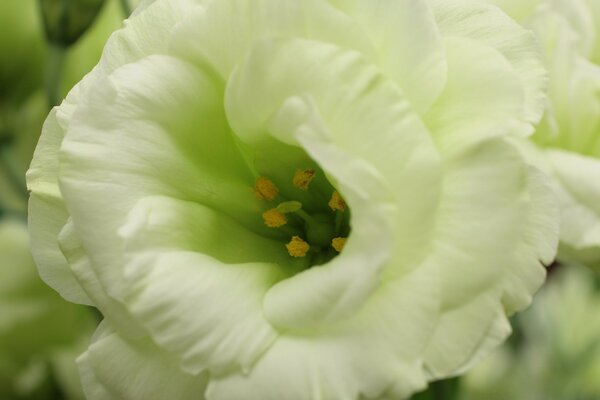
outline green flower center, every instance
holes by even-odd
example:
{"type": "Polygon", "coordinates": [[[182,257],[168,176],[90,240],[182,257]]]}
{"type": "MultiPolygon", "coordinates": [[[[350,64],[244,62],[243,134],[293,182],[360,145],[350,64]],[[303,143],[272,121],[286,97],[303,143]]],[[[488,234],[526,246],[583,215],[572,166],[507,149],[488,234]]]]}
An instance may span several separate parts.
{"type": "Polygon", "coordinates": [[[320,265],[330,260],[342,251],[346,240],[350,232],[349,219],[349,211],[341,195],[329,184],[324,194],[322,186],[318,189],[311,184],[318,173],[313,169],[298,169],[291,179],[293,186],[299,194],[303,192],[312,198],[312,208],[307,210],[299,200],[286,198],[280,193],[276,184],[269,178],[262,176],[256,179],[254,190],[257,196],[270,206],[262,212],[262,218],[265,225],[270,228],[279,230],[289,236],[289,241],[285,246],[289,255],[296,258],[310,257],[310,265],[320,265]]]}

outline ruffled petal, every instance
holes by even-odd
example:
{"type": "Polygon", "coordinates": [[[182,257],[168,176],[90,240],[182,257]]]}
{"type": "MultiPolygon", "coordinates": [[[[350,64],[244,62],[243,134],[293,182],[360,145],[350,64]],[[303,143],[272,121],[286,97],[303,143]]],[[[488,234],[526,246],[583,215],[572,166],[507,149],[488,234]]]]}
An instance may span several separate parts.
{"type": "Polygon", "coordinates": [[[444,312],[437,325],[436,329],[425,354],[426,366],[430,379],[439,379],[443,377],[457,376],[463,373],[478,362],[495,347],[506,339],[511,332],[510,325],[495,293],[483,293],[482,295],[467,303],[457,308],[444,312]]]}
{"type": "Polygon", "coordinates": [[[228,217],[198,204],[167,198],[154,197],[141,200],[131,213],[127,224],[120,231],[126,243],[125,275],[129,292],[124,297],[129,308],[150,333],[157,343],[181,360],[184,369],[196,374],[205,369],[218,370],[237,367],[248,369],[278,335],[262,315],[262,298],[270,286],[298,269],[285,250],[284,243],[266,239],[247,230],[228,217]]]}
{"type": "Polygon", "coordinates": [[[414,109],[420,113],[425,112],[440,94],[446,82],[446,63],[443,39],[439,32],[430,6],[427,1],[403,0],[344,0],[331,2],[354,18],[371,42],[375,52],[374,57],[365,55],[379,67],[382,73],[398,84],[414,109]]]}
{"type": "Polygon", "coordinates": [[[557,150],[547,150],[545,153],[556,177],[557,190],[561,207],[561,239],[564,249],[561,254],[564,258],[585,262],[593,266],[598,266],[600,259],[600,207],[598,203],[600,196],[600,161],[595,158],[579,155],[575,153],[557,150]]]}
{"type": "Polygon", "coordinates": [[[524,92],[519,77],[504,56],[497,50],[473,40],[453,37],[445,40],[448,65],[448,82],[441,95],[424,118],[442,152],[449,153],[461,150],[473,144],[490,138],[504,136],[517,131],[525,125],[517,118],[524,105],[524,92]]]}
{"type": "Polygon", "coordinates": [[[234,215],[248,225],[261,227],[260,214],[256,213],[258,205],[252,189],[254,180],[239,152],[227,127],[220,104],[220,95],[213,81],[194,66],[167,56],[152,56],[118,69],[108,77],[99,77],[95,83],[93,97],[83,99],[79,104],[61,148],[61,192],[70,206],[70,213],[83,246],[94,267],[101,283],[111,295],[117,297],[121,286],[123,245],[117,231],[139,199],[148,195],[164,195],[198,202],[234,215]]]}
{"type": "Polygon", "coordinates": [[[281,37],[302,37],[337,44],[344,47],[358,50],[367,54],[373,53],[371,45],[362,32],[352,19],[323,0],[306,0],[302,1],[290,0],[221,0],[212,2],[205,7],[197,8],[173,35],[172,52],[179,57],[192,61],[202,66],[209,65],[226,81],[237,64],[243,59],[255,42],[264,38],[281,37]]]}
{"type": "Polygon", "coordinates": [[[544,47],[551,79],[549,93],[551,102],[545,118],[551,123],[539,126],[533,139],[541,145],[558,147],[585,154],[600,156],[600,143],[597,133],[600,128],[600,101],[598,94],[600,87],[600,67],[591,63],[582,56],[577,48],[580,37],[574,27],[570,25],[567,18],[556,10],[550,7],[545,7],[536,13],[529,23],[536,33],[544,47]]]}
{"type": "Polygon", "coordinates": [[[175,399],[204,399],[203,395],[206,384],[206,376],[194,376],[181,371],[173,358],[160,350],[149,340],[127,341],[119,336],[105,323],[100,325],[91,345],[86,353],[79,358],[78,362],[86,397],[91,400],[122,399],[143,399],[152,400],[175,399]]]}
{"type": "Polygon", "coordinates": [[[122,334],[132,337],[136,337],[145,336],[142,327],[133,319],[131,314],[122,303],[108,295],[100,282],[96,273],[92,267],[90,259],[83,248],[71,218],[70,217],[58,236],[58,242],[61,250],[69,265],[69,267],[76,279],[95,306],[116,329],[122,334]]]}
{"type": "Polygon", "coordinates": [[[519,78],[524,97],[524,106],[518,114],[519,120],[525,124],[519,134],[533,134],[533,125],[539,121],[546,107],[546,89],[548,85],[548,79],[539,45],[532,32],[521,27],[513,20],[496,7],[476,1],[465,0],[448,2],[444,0],[431,0],[433,10],[442,36],[449,38],[454,37],[472,40],[484,46],[488,46],[501,53],[512,67],[514,72],[519,78]]]}
{"type": "Polygon", "coordinates": [[[158,1],[128,22],[128,26],[113,35],[102,58],[102,65],[96,68],[71,91],[63,104],[51,112],[47,119],[27,177],[28,188],[31,192],[29,207],[29,221],[33,254],[41,276],[46,282],[68,300],[76,303],[91,304],[90,300],[69,269],[66,260],[59,248],[57,239],[69,215],[66,209],[58,184],[59,161],[56,155],[61,146],[63,138],[69,127],[72,116],[79,103],[85,99],[94,81],[104,74],[123,64],[155,52],[166,52],[168,33],[173,29],[174,21],[184,15],[187,2],[158,1]],[[155,37],[148,39],[147,32],[157,33],[155,37]]]}
{"type": "Polygon", "coordinates": [[[363,308],[350,320],[331,329],[297,335],[290,334],[280,337],[248,373],[234,373],[211,377],[206,397],[211,400],[247,399],[253,400],[345,399],[376,398],[393,391],[395,398],[404,398],[425,387],[426,383],[421,357],[429,336],[424,332],[430,332],[437,320],[437,294],[438,283],[430,267],[425,265],[400,279],[395,279],[382,286],[363,308]]]}
{"type": "Polygon", "coordinates": [[[164,0],[155,0],[151,2],[146,1],[138,7],[130,18],[124,21],[125,27],[113,33],[106,45],[98,67],[107,75],[116,69],[126,64],[135,62],[149,55],[168,54],[172,34],[186,16],[199,6],[195,0],[180,0],[176,1],[164,0]]]}
{"type": "Polygon", "coordinates": [[[130,291],[125,300],[132,311],[147,328],[158,344],[180,359],[184,369],[192,373],[198,373],[206,369],[221,370],[228,368],[242,368],[247,370],[268,347],[277,335],[262,313],[262,298],[269,287],[282,278],[278,265],[262,263],[224,264],[202,254],[184,251],[159,253],[151,252],[134,255],[129,261],[127,278],[130,284],[130,291]]]}
{"type": "Polygon", "coordinates": [[[31,192],[29,204],[29,223],[32,252],[42,278],[48,285],[52,287],[68,300],[77,303],[91,305],[92,303],[72,273],[67,262],[58,245],[57,237],[69,217],[58,187],[58,160],[56,155],[63,139],[65,130],[58,121],[57,114],[61,111],[70,115],[73,107],[67,104],[58,109],[54,109],[48,117],[44,125],[43,134],[36,149],[31,167],[27,174],[28,188],[31,192]]]}
{"type": "Polygon", "coordinates": [[[189,201],[163,196],[150,196],[141,199],[130,212],[126,222],[119,230],[119,234],[126,243],[126,251],[156,250],[163,251],[183,250],[206,254],[224,263],[264,262],[280,264],[283,272],[287,269],[289,273],[306,266],[304,261],[291,259],[284,246],[289,236],[279,236],[268,237],[260,235],[246,228],[228,214],[193,201],[189,201]]]}
{"type": "Polygon", "coordinates": [[[437,272],[442,288],[442,310],[445,316],[429,346],[427,364],[433,378],[442,378],[463,370],[492,347],[502,342],[510,331],[506,322],[501,319],[528,306],[534,293],[543,283],[545,271],[542,263],[550,263],[556,251],[558,241],[557,206],[552,192],[545,176],[525,164],[517,150],[503,139],[495,139],[446,162],[448,189],[443,195],[439,218],[439,229],[436,236],[437,245],[432,253],[433,262],[441,267],[437,272]],[[446,336],[444,332],[453,332],[453,336],[446,336]]]}

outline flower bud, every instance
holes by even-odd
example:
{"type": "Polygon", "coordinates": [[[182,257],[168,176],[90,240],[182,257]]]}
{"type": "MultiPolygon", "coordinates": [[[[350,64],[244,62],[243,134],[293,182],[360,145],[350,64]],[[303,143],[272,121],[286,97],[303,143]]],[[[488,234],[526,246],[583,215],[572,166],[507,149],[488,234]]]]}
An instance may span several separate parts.
{"type": "Polygon", "coordinates": [[[62,46],[70,46],[78,40],[93,23],[105,2],[104,0],[39,0],[47,38],[51,43],[62,46]]]}

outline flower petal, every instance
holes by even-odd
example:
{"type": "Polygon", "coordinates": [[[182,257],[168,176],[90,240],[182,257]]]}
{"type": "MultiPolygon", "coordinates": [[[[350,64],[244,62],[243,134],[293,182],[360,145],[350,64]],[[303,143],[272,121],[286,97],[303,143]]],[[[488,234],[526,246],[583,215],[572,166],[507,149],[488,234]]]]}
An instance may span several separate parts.
{"type": "Polygon", "coordinates": [[[426,367],[430,375],[430,379],[460,375],[478,362],[484,356],[490,353],[492,349],[505,340],[512,331],[503,309],[494,293],[485,293],[464,305],[444,313],[438,323],[435,333],[425,354],[426,362],[426,367]]]}
{"type": "Polygon", "coordinates": [[[580,155],[571,152],[556,150],[546,150],[546,154],[556,177],[557,190],[561,207],[561,240],[565,248],[561,250],[561,256],[571,259],[586,262],[593,266],[598,266],[600,262],[600,207],[597,200],[600,196],[600,186],[597,181],[600,177],[600,161],[594,158],[580,155]]]}
{"type": "Polygon", "coordinates": [[[150,340],[140,340],[128,342],[116,334],[107,324],[103,323],[99,328],[87,352],[78,359],[79,368],[82,375],[86,397],[92,400],[121,399],[143,399],[152,400],[175,399],[204,399],[203,393],[206,383],[206,377],[190,375],[181,371],[173,358],[159,350],[150,340]]]}
{"type": "Polygon", "coordinates": [[[442,152],[449,153],[463,149],[474,143],[494,137],[506,135],[517,131],[523,127],[523,122],[517,119],[523,108],[525,98],[520,78],[504,56],[494,48],[478,43],[474,40],[452,37],[445,40],[448,66],[448,82],[440,96],[425,117],[425,121],[431,129],[434,137],[442,152]]]}
{"type": "Polygon", "coordinates": [[[198,203],[164,196],[151,196],[140,199],[128,216],[127,221],[119,230],[119,235],[124,239],[126,251],[143,251],[147,250],[164,251],[183,250],[206,254],[224,263],[266,262],[279,264],[290,272],[307,266],[302,260],[291,260],[284,245],[289,239],[287,235],[278,236],[278,232],[269,237],[262,236],[246,228],[233,218],[225,213],[198,203]]]}
{"type": "Polygon", "coordinates": [[[246,371],[268,347],[278,335],[265,319],[262,312],[262,299],[268,288],[283,277],[278,265],[263,263],[225,264],[203,254],[183,251],[159,252],[148,251],[132,255],[128,261],[127,279],[131,290],[125,299],[130,309],[147,328],[156,342],[179,359],[184,370],[196,374],[208,369],[219,371],[229,368],[242,368],[246,371]]]}
{"type": "Polygon", "coordinates": [[[111,295],[117,297],[123,282],[121,278],[123,244],[116,232],[126,219],[128,213],[143,196],[160,194],[199,202],[227,212],[260,229],[262,224],[256,212],[258,200],[253,193],[253,178],[239,152],[227,127],[222,110],[220,95],[210,77],[190,64],[165,56],[152,56],[115,70],[109,77],[99,77],[95,82],[93,98],[85,98],[79,104],[61,148],[61,192],[70,206],[70,213],[83,246],[90,258],[92,267],[103,266],[95,270],[101,283],[111,295]]]}
{"type": "Polygon", "coordinates": [[[270,37],[304,37],[335,44],[367,53],[371,52],[371,45],[354,21],[324,0],[305,0],[300,2],[295,0],[221,0],[212,2],[204,8],[197,8],[174,34],[172,44],[173,54],[203,66],[208,64],[226,81],[239,61],[243,59],[254,42],[270,37]]]}
{"type": "Polygon", "coordinates": [[[493,139],[446,162],[448,189],[442,197],[436,246],[432,253],[433,262],[441,267],[437,273],[442,287],[442,309],[447,321],[440,324],[429,348],[427,364],[433,377],[442,378],[461,370],[485,351],[501,342],[509,332],[506,322],[498,319],[524,308],[531,302],[532,295],[543,283],[545,272],[542,262],[551,263],[558,243],[557,206],[545,176],[525,164],[516,149],[503,139],[493,139]],[[444,332],[454,332],[454,338],[447,337],[444,332]],[[464,321],[474,321],[470,325],[464,321]],[[462,336],[459,329],[464,329],[462,336]]]}
{"type": "Polygon", "coordinates": [[[68,267],[67,263],[58,246],[57,239],[59,233],[67,221],[68,215],[57,183],[58,167],[58,160],[56,156],[77,104],[83,100],[95,79],[119,66],[154,52],[166,52],[167,45],[165,41],[177,18],[185,14],[186,7],[192,4],[185,1],[174,2],[166,1],[158,1],[146,10],[130,20],[128,26],[114,34],[108,45],[102,60],[103,65],[98,67],[71,91],[65,102],[58,108],[51,112],[46,122],[27,177],[28,188],[31,192],[29,207],[29,220],[33,253],[42,278],[65,298],[76,303],[91,304],[90,300],[81,288],[68,267]],[[141,31],[156,33],[156,37],[148,39],[147,34],[141,35],[141,31]]]}
{"type": "Polygon", "coordinates": [[[139,323],[134,320],[129,312],[122,303],[109,296],[101,284],[95,271],[92,267],[91,262],[83,248],[71,218],[69,218],[67,222],[59,234],[58,239],[59,246],[67,261],[69,266],[77,281],[82,287],[95,306],[116,329],[122,334],[132,337],[139,337],[145,335],[139,323]]]}
{"type": "MultiPolygon", "coordinates": [[[[537,40],[532,32],[523,28],[497,8],[477,1],[463,0],[449,2],[444,0],[432,0],[432,6],[441,34],[446,37],[455,37],[468,39],[495,49],[501,53],[512,67],[522,86],[524,98],[524,107],[515,115],[520,115],[519,120],[528,124],[534,124],[539,121],[546,107],[547,74],[537,40]]],[[[532,133],[534,128],[530,127],[522,133],[532,133]]]]}
{"type": "Polygon", "coordinates": [[[162,0],[156,0],[151,2],[145,2],[135,10],[132,16],[125,21],[125,27],[113,33],[106,45],[99,66],[105,74],[109,74],[119,67],[139,60],[149,55],[168,54],[171,37],[173,32],[181,21],[194,9],[198,7],[198,3],[193,0],[180,0],[176,1],[162,0]]]}
{"type": "Polygon", "coordinates": [[[424,113],[440,94],[446,82],[446,66],[444,45],[428,1],[418,0],[345,0],[332,2],[352,16],[362,28],[376,50],[375,58],[367,57],[378,65],[382,73],[398,84],[414,109],[420,113],[424,113]]]}
{"type": "Polygon", "coordinates": [[[540,10],[532,17],[530,24],[540,39],[545,49],[551,79],[549,92],[551,103],[546,116],[547,120],[551,122],[548,126],[539,126],[533,139],[538,143],[545,146],[554,146],[586,154],[600,156],[600,141],[597,134],[600,123],[600,100],[597,95],[600,90],[600,68],[582,57],[577,48],[580,38],[574,27],[569,24],[567,18],[552,8],[547,7],[540,10]]]}
{"type": "Polygon", "coordinates": [[[278,335],[262,315],[262,299],[266,291],[277,281],[306,267],[292,260],[285,250],[284,242],[267,239],[249,231],[227,216],[196,203],[160,197],[143,198],[130,214],[128,223],[119,230],[126,243],[125,276],[130,290],[125,297],[128,306],[149,332],[154,341],[181,360],[184,369],[195,374],[205,369],[218,370],[240,366],[247,370],[278,335]]]}
{"type": "Polygon", "coordinates": [[[394,392],[394,398],[405,398],[426,385],[421,356],[429,336],[423,332],[430,332],[437,320],[437,281],[432,273],[431,266],[422,266],[404,277],[390,281],[379,289],[365,306],[351,320],[330,329],[296,335],[290,334],[280,337],[247,374],[237,372],[211,377],[206,397],[211,400],[225,400],[241,398],[252,400],[343,399],[380,398],[386,391],[394,392]]]}
{"type": "Polygon", "coordinates": [[[58,188],[58,160],[56,155],[63,139],[65,130],[59,122],[57,115],[61,111],[69,116],[72,112],[72,106],[66,104],[59,108],[55,108],[48,117],[44,125],[44,133],[41,137],[35,152],[33,161],[27,175],[28,188],[31,192],[29,204],[29,222],[32,253],[38,267],[42,279],[68,300],[77,303],[91,305],[91,301],[81,287],[70,270],[67,262],[58,245],[57,239],[58,235],[68,219],[68,213],[58,188]]]}

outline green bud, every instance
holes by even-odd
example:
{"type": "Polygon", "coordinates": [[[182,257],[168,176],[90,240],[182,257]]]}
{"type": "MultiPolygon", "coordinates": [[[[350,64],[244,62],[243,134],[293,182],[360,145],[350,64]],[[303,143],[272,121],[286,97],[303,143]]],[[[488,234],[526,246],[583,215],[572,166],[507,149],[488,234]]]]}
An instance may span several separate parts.
{"type": "Polygon", "coordinates": [[[77,41],[93,23],[106,0],[39,0],[47,38],[53,44],[66,47],[71,45],[77,41]]]}

